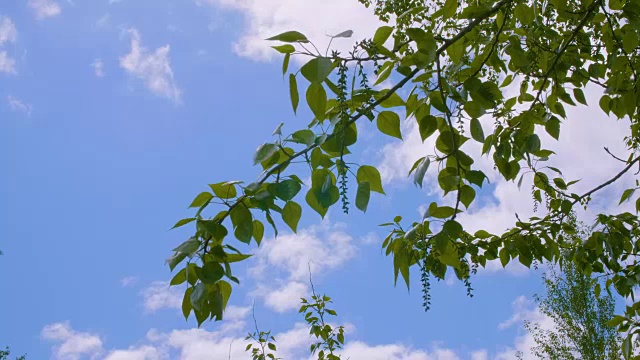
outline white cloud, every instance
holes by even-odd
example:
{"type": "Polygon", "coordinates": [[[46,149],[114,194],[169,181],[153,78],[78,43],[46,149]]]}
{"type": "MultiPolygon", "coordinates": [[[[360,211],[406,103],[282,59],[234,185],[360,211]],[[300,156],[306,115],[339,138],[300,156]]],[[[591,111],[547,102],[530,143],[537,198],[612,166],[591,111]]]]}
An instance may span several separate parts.
{"type": "Polygon", "coordinates": [[[164,308],[180,309],[184,293],[184,288],[180,288],[173,286],[169,286],[169,282],[155,281],[146,288],[141,291],[141,294],[144,300],[143,307],[148,312],[154,312],[164,308]]]}
{"type": "Polygon", "coordinates": [[[312,275],[323,273],[327,270],[338,268],[355,255],[356,248],[353,244],[353,238],[345,232],[345,224],[339,224],[332,225],[327,220],[319,225],[299,230],[297,234],[282,234],[275,238],[265,241],[256,254],[257,264],[252,270],[252,274],[257,277],[262,276],[266,268],[282,270],[287,273],[289,280],[308,280],[310,266],[312,275]]]}
{"type": "Polygon", "coordinates": [[[372,37],[376,30],[381,24],[371,9],[367,8],[355,1],[333,0],[318,1],[310,0],[271,0],[268,7],[260,0],[195,0],[198,5],[210,5],[240,12],[245,16],[246,24],[243,34],[234,44],[234,50],[238,55],[258,60],[269,60],[278,54],[270,47],[274,43],[263,40],[285,31],[296,30],[303,33],[324,53],[329,41],[328,35],[333,35],[346,30],[354,30],[353,38],[347,39],[341,38],[334,41],[331,47],[345,53],[352,49],[355,41],[372,37]]]}
{"type": "Polygon", "coordinates": [[[60,5],[56,2],[51,0],[29,0],[28,5],[34,13],[37,19],[43,19],[51,17],[55,17],[61,13],[61,9],[60,5]]]}
{"type": "Polygon", "coordinates": [[[5,16],[0,16],[0,45],[3,45],[8,42],[11,43],[16,41],[17,37],[17,31],[15,26],[13,22],[9,17],[5,16]]]}
{"type": "Polygon", "coordinates": [[[532,335],[524,330],[521,326],[527,321],[537,323],[541,329],[548,330],[553,330],[555,326],[553,319],[541,313],[539,309],[534,302],[524,296],[519,296],[512,303],[513,312],[510,318],[500,323],[497,327],[502,330],[516,325],[520,327],[519,334],[516,338],[513,346],[503,348],[494,358],[496,360],[510,360],[515,359],[517,353],[522,353],[522,360],[532,360],[537,359],[530,350],[537,345],[532,335]]]}
{"type": "Polygon", "coordinates": [[[338,268],[355,255],[356,249],[351,236],[346,233],[344,224],[333,224],[325,221],[319,225],[299,230],[297,234],[282,234],[275,238],[264,241],[254,259],[255,265],[249,270],[252,277],[256,279],[271,278],[267,286],[260,286],[251,293],[255,296],[263,297],[267,306],[278,312],[282,312],[298,308],[301,297],[309,293],[309,269],[312,274],[325,274],[330,270],[338,268]]]}
{"type": "Polygon", "coordinates": [[[141,346],[141,347],[126,349],[128,350],[116,350],[109,353],[103,360],[156,360],[169,359],[163,351],[155,347],[151,346],[141,346]]]}
{"type": "Polygon", "coordinates": [[[105,76],[104,69],[104,64],[102,60],[98,58],[93,61],[90,66],[94,69],[94,74],[98,77],[103,77],[105,76]]]}
{"type": "Polygon", "coordinates": [[[171,67],[169,58],[170,46],[166,45],[159,48],[152,52],[142,46],[139,32],[133,28],[128,31],[131,37],[131,51],[126,55],[120,58],[120,66],[128,73],[136,78],[140,79],[151,92],[158,96],[172,100],[179,104],[181,95],[174,81],[174,75],[171,67]]]}
{"type": "Polygon", "coordinates": [[[15,60],[8,56],[7,52],[5,51],[0,51],[0,72],[4,72],[10,74],[14,74],[16,73],[15,66],[15,60]]]}
{"type": "Polygon", "coordinates": [[[294,281],[292,281],[277,289],[269,289],[255,294],[262,294],[265,301],[265,305],[277,312],[283,312],[299,308],[301,298],[306,296],[309,292],[309,286],[305,283],[294,281]]]}
{"type": "Polygon", "coordinates": [[[121,279],[121,283],[122,287],[129,287],[135,285],[138,279],[136,276],[128,276],[121,279]]]}
{"type": "Polygon", "coordinates": [[[45,339],[57,342],[53,349],[53,358],[57,360],[76,360],[86,356],[92,358],[102,352],[102,340],[96,335],[84,332],[78,332],[72,329],[68,321],[48,325],[43,328],[41,335],[45,339]]]}
{"type": "MultiPolygon", "coordinates": [[[[13,96],[9,95],[8,97],[7,95],[7,102],[11,110],[15,112],[21,112],[27,115],[28,116],[30,116],[32,111],[32,106],[13,96]]],[[[1,52],[0,54],[0,60],[1,58],[1,52]]]]}

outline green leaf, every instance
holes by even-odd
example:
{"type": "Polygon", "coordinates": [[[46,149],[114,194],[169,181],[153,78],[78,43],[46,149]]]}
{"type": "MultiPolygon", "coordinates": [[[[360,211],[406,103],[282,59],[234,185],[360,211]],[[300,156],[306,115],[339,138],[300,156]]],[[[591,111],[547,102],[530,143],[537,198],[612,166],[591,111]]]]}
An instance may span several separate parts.
{"type": "Polygon", "coordinates": [[[559,139],[560,129],[560,122],[557,118],[553,117],[547,121],[545,125],[545,128],[548,134],[557,140],[559,139]]]}
{"type": "Polygon", "coordinates": [[[481,125],[478,119],[476,118],[472,118],[470,122],[470,130],[472,138],[477,141],[481,143],[484,143],[485,139],[483,130],[481,125]]]}
{"type": "Polygon", "coordinates": [[[288,44],[285,44],[277,46],[273,46],[271,47],[281,53],[285,54],[289,54],[295,52],[295,47],[292,45],[288,44]]]}
{"type": "Polygon", "coordinates": [[[511,258],[510,257],[509,251],[505,248],[502,248],[499,253],[499,257],[503,268],[508,264],[511,258]]]}
{"type": "Polygon", "coordinates": [[[309,146],[313,144],[315,139],[315,135],[312,130],[305,129],[304,130],[300,130],[295,132],[291,135],[292,141],[298,143],[303,144],[309,146]]]}
{"type": "Polygon", "coordinates": [[[292,230],[295,234],[297,231],[297,227],[302,214],[302,210],[301,206],[297,203],[292,201],[287,201],[283,209],[282,213],[282,217],[284,221],[292,230]]]}
{"type": "Polygon", "coordinates": [[[630,28],[627,28],[627,30],[624,35],[622,40],[623,48],[624,49],[626,53],[631,53],[638,47],[639,43],[639,41],[637,33],[630,28]]]}
{"type": "Polygon", "coordinates": [[[437,118],[431,115],[427,115],[420,118],[418,121],[419,130],[421,138],[423,142],[433,134],[437,129],[438,125],[437,118]]]}
{"type": "Polygon", "coordinates": [[[478,186],[478,187],[482,187],[482,185],[485,179],[487,179],[486,175],[481,171],[475,170],[471,170],[466,173],[466,179],[471,183],[478,186]]]}
{"type": "Polygon", "coordinates": [[[180,252],[176,252],[173,256],[169,258],[165,261],[170,268],[172,272],[176,266],[184,260],[187,256],[187,254],[185,253],[180,252]]]}
{"type": "Polygon", "coordinates": [[[600,108],[608,115],[609,115],[611,108],[611,97],[607,95],[603,95],[600,99],[599,104],[600,108]]]}
{"type": "Polygon", "coordinates": [[[183,315],[187,320],[192,308],[190,297],[194,288],[190,287],[188,288],[187,288],[184,294],[181,308],[182,310],[183,315]]]}
{"type": "Polygon", "coordinates": [[[359,182],[357,191],[355,204],[358,209],[364,212],[366,212],[370,198],[371,189],[370,187],[370,183],[365,181],[366,182],[359,182]]]}
{"type": "Polygon", "coordinates": [[[256,165],[268,159],[272,156],[278,151],[278,147],[274,144],[270,143],[263,143],[256,151],[254,157],[254,165],[256,165]]]}
{"type": "Polygon", "coordinates": [[[203,192],[199,194],[198,194],[189,207],[194,208],[203,206],[209,202],[210,202],[213,197],[212,193],[207,192],[203,192]]]}
{"type": "Polygon", "coordinates": [[[235,229],[234,232],[235,237],[240,241],[248,244],[252,238],[253,232],[253,220],[251,211],[242,203],[232,209],[230,213],[231,220],[235,229]]]}
{"type": "Polygon", "coordinates": [[[221,242],[228,233],[227,228],[218,222],[220,221],[212,220],[202,220],[197,223],[203,229],[215,239],[221,242]]]}
{"type": "Polygon", "coordinates": [[[467,114],[471,117],[474,118],[478,118],[485,114],[486,114],[486,110],[476,101],[468,101],[468,102],[464,104],[464,109],[467,114]]]}
{"type": "Polygon", "coordinates": [[[195,310],[200,311],[203,309],[206,299],[206,287],[204,283],[198,283],[193,289],[191,294],[190,299],[191,304],[195,310]]]}
{"type": "Polygon", "coordinates": [[[186,218],[178,221],[171,229],[174,229],[183,226],[192,222],[197,219],[195,218],[186,218]]]}
{"type": "Polygon", "coordinates": [[[369,182],[371,191],[374,191],[385,195],[382,185],[381,178],[379,171],[375,167],[366,165],[362,165],[358,170],[356,176],[358,183],[365,182],[369,182]]]}
{"type": "Polygon", "coordinates": [[[455,15],[458,8],[458,0],[446,0],[444,6],[442,10],[443,19],[445,20],[451,18],[455,15]]]}
{"type": "Polygon", "coordinates": [[[463,226],[454,220],[447,220],[443,225],[443,231],[451,238],[458,238],[462,235],[463,231],[463,226]]]}
{"type": "Polygon", "coordinates": [[[574,88],[573,91],[574,96],[576,100],[580,103],[584,105],[587,105],[587,102],[585,96],[583,92],[580,88],[574,88]]]}
{"type": "Polygon", "coordinates": [[[297,195],[301,188],[301,185],[297,181],[293,180],[285,180],[280,182],[275,185],[276,192],[276,196],[285,201],[291,200],[297,195]]]}
{"type": "Polygon", "coordinates": [[[301,67],[300,71],[307,80],[313,84],[321,84],[328,76],[331,72],[333,68],[333,63],[331,59],[326,57],[318,57],[312,59],[301,67]]]}
{"type": "Polygon", "coordinates": [[[329,209],[327,208],[322,206],[316,195],[316,192],[312,189],[310,189],[307,193],[305,199],[306,200],[308,205],[319,214],[320,214],[323,219],[329,209]]]}
{"type": "Polygon", "coordinates": [[[325,118],[326,109],[327,105],[327,97],[326,92],[324,88],[321,83],[311,83],[307,90],[306,95],[307,102],[314,115],[319,121],[323,121],[325,118]]]}
{"type": "Polygon", "coordinates": [[[224,268],[220,264],[215,262],[210,261],[205,263],[200,271],[199,278],[204,284],[208,284],[210,285],[214,284],[223,277],[224,273],[224,268]]]}
{"type": "Polygon", "coordinates": [[[177,247],[173,249],[173,251],[190,255],[197,251],[201,245],[200,241],[194,238],[192,238],[184,242],[177,247]]]}
{"type": "Polygon", "coordinates": [[[296,77],[294,74],[290,74],[289,78],[290,98],[294,113],[294,115],[297,111],[297,109],[299,102],[299,95],[297,81],[296,77]]]}
{"type": "Polygon", "coordinates": [[[290,61],[291,55],[292,54],[286,53],[283,59],[282,70],[283,78],[286,73],[288,69],[290,61]]]}
{"type": "Polygon", "coordinates": [[[429,167],[430,163],[430,159],[429,157],[425,157],[419,164],[416,168],[414,176],[414,183],[421,188],[422,188],[424,177],[429,167]]]}
{"type": "Polygon", "coordinates": [[[625,202],[630,199],[630,198],[634,193],[636,189],[634,188],[630,188],[632,189],[627,189],[624,191],[619,203],[619,205],[625,202]]]}
{"type": "Polygon", "coordinates": [[[271,37],[265,40],[274,41],[279,41],[291,43],[294,42],[302,42],[304,43],[309,42],[305,35],[299,32],[295,31],[288,31],[272,37],[271,37]]]}
{"type": "Polygon", "coordinates": [[[467,185],[463,185],[460,189],[460,201],[464,204],[466,208],[468,208],[475,198],[476,194],[475,190],[471,187],[467,185]]]}
{"type": "Polygon", "coordinates": [[[263,223],[258,220],[254,220],[253,223],[253,237],[256,241],[259,246],[264,236],[264,227],[263,223]]]}
{"type": "Polygon", "coordinates": [[[529,153],[535,153],[539,151],[541,147],[541,143],[539,138],[537,134],[531,134],[533,135],[529,135],[526,139],[524,150],[529,153]]]}
{"type": "Polygon", "coordinates": [[[386,42],[393,31],[393,27],[387,26],[382,26],[377,29],[373,38],[373,42],[377,45],[379,46],[383,46],[385,42],[386,42]]]}
{"type": "Polygon", "coordinates": [[[187,280],[186,275],[186,268],[184,268],[178,272],[172,279],[170,282],[171,287],[172,286],[179,285],[183,283],[187,280]]]}
{"type": "Polygon", "coordinates": [[[402,137],[400,129],[400,118],[398,114],[394,112],[390,111],[383,111],[378,114],[377,120],[377,126],[380,131],[385,134],[402,140],[402,137]]]}
{"type": "Polygon", "coordinates": [[[429,207],[426,216],[443,219],[447,218],[451,216],[455,213],[455,209],[451,207],[447,206],[443,206],[439,207],[434,201],[429,207]]]}
{"type": "Polygon", "coordinates": [[[211,184],[209,185],[215,195],[221,199],[229,199],[233,198],[237,196],[237,192],[235,187],[233,183],[225,182],[221,182],[223,183],[211,184]]]}

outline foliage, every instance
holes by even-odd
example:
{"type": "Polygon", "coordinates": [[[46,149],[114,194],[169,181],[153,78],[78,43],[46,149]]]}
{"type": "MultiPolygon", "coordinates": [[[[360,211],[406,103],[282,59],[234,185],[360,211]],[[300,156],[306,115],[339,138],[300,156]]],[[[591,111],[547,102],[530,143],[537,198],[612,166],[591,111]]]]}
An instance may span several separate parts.
{"type": "Polygon", "coordinates": [[[537,345],[532,350],[537,357],[543,359],[567,359],[571,358],[589,360],[599,360],[606,359],[615,360],[620,359],[620,344],[621,340],[614,328],[606,323],[613,317],[615,302],[611,295],[600,296],[595,294],[594,290],[597,280],[579,273],[574,265],[566,264],[561,274],[552,268],[548,275],[543,276],[547,294],[542,298],[538,296],[534,297],[541,313],[553,319],[556,330],[543,329],[539,323],[525,322],[525,328],[533,337],[537,345]]]}
{"type": "MultiPolygon", "coordinates": [[[[311,301],[305,298],[301,298],[301,306],[299,312],[304,314],[305,320],[310,328],[309,333],[317,340],[309,346],[311,355],[317,354],[317,360],[338,360],[342,358],[336,354],[337,350],[341,349],[345,342],[343,325],[335,328],[325,321],[325,316],[337,316],[336,311],[326,307],[332,302],[330,297],[324,295],[320,296],[316,294],[314,288],[311,301]]],[[[245,340],[252,340],[254,341],[246,345],[246,351],[251,351],[253,360],[265,360],[267,359],[278,360],[275,354],[276,350],[275,339],[269,332],[259,332],[256,322],[256,331],[246,336],[245,340]]]]}
{"type": "MultiPolygon", "coordinates": [[[[9,347],[6,347],[5,350],[1,350],[0,348],[0,360],[9,360],[10,352],[10,351],[9,347]]],[[[26,355],[22,355],[22,356],[16,358],[16,360],[26,360],[26,355]]]]}
{"type": "MultiPolygon", "coordinates": [[[[208,319],[222,320],[235,278],[231,264],[249,258],[236,249],[232,236],[243,244],[262,243],[266,220],[277,236],[278,230],[274,217],[279,217],[295,232],[302,214],[301,198],[322,217],[339,201],[345,213],[353,206],[348,200],[354,196],[357,210],[366,211],[372,192],[384,194],[379,171],[374,166],[347,161],[358,140],[356,122],[375,122],[377,129],[395,141],[401,140],[400,115],[414,121],[423,140],[436,139],[434,152],[416,155],[416,162],[410,172],[420,187],[430,166],[437,166],[442,199],[430,204],[423,218],[406,223],[399,216],[389,223],[390,233],[382,245],[393,259],[394,273],[409,285],[411,267],[421,270],[426,308],[430,307],[429,277],[444,278],[447,271],[453,271],[472,291],[468,280],[478,267],[498,258],[503,265],[516,260],[528,267],[534,262],[558,262],[563,248],[570,262],[587,275],[596,273],[606,277],[606,287],[628,298],[640,278],[640,267],[637,263],[640,200],[635,192],[640,186],[623,191],[620,202],[634,201],[636,211],[598,214],[590,237],[577,243],[570,235],[577,233],[572,219],[576,208],[589,206],[591,197],[639,166],[640,126],[638,107],[640,0],[436,0],[430,5],[418,0],[360,1],[374,7],[383,22],[395,16],[397,24],[380,26],[373,38],[360,41],[349,54],[322,52],[303,34],[293,30],[272,37],[274,49],[284,55],[283,74],[287,74],[292,55],[309,59],[299,70],[289,73],[290,95],[293,112],[299,112],[302,98],[314,117],[308,127],[284,136],[280,125],[274,133],[275,140],[260,145],[254,154],[254,164],[260,166],[263,174],[251,184],[234,181],[213,184],[193,200],[194,216],[180,221],[174,226],[194,225],[194,235],[176,248],[167,262],[171,270],[181,265],[171,284],[187,284],[182,309],[187,318],[192,311],[199,324],[208,319]],[[563,141],[563,123],[580,120],[567,118],[566,107],[585,106],[630,123],[628,133],[619,140],[627,145],[627,154],[610,155],[621,168],[609,180],[581,194],[573,190],[578,179],[565,179],[561,170],[545,164],[556,154],[546,147],[553,141],[563,141]],[[470,234],[458,221],[458,215],[470,207],[489,176],[474,164],[483,155],[489,156],[498,175],[509,182],[532,178],[532,204],[538,216],[518,220],[501,235],[482,230],[470,234]],[[602,91],[598,104],[588,104],[585,89],[602,91]],[[305,163],[311,171],[311,184],[305,184],[299,179],[308,175],[298,164],[305,163]],[[390,78],[396,84],[380,91],[372,87],[390,78]],[[480,142],[482,152],[470,151],[469,142],[480,142]],[[409,94],[403,97],[397,91],[406,88],[409,94]],[[512,83],[516,94],[505,91],[512,83]],[[371,67],[377,79],[369,80],[371,67]]],[[[640,304],[636,302],[615,324],[628,333],[627,345],[640,330],[640,323],[635,320],[640,304]]],[[[336,41],[353,34],[349,29],[331,38],[336,41]]]]}

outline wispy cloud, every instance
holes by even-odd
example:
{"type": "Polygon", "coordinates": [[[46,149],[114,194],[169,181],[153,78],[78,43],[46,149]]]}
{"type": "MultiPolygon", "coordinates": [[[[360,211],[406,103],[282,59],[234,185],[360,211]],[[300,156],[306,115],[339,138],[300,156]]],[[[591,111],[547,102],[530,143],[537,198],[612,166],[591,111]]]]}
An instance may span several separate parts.
{"type": "Polygon", "coordinates": [[[8,55],[6,51],[0,51],[0,72],[3,72],[9,74],[14,74],[16,73],[15,64],[15,60],[8,55]]]}
{"type": "Polygon", "coordinates": [[[3,45],[7,42],[15,42],[17,38],[17,31],[14,23],[9,17],[5,16],[0,16],[0,45],[3,45]]]}
{"type": "Polygon", "coordinates": [[[28,5],[34,13],[37,19],[43,19],[57,16],[61,13],[61,9],[60,5],[56,2],[52,0],[29,0],[28,5]]]}
{"type": "MultiPolygon", "coordinates": [[[[30,116],[32,111],[32,106],[15,97],[11,95],[10,95],[8,96],[7,97],[7,102],[11,110],[17,112],[21,112],[27,115],[28,116],[30,116]]],[[[0,59],[1,57],[1,52],[0,54],[0,59]]]]}
{"type": "Polygon", "coordinates": [[[142,46],[139,32],[135,29],[129,29],[129,33],[131,37],[131,51],[126,55],[120,58],[120,66],[129,74],[143,81],[146,87],[155,95],[169,99],[179,104],[181,95],[179,90],[175,84],[174,77],[169,58],[170,46],[166,45],[159,48],[152,52],[142,46]]]}
{"type": "Polygon", "coordinates": [[[121,280],[121,285],[124,287],[130,287],[137,283],[138,279],[136,276],[128,276],[122,279],[121,280]]]}
{"type": "Polygon", "coordinates": [[[170,287],[168,282],[158,281],[152,283],[146,288],[142,290],[141,294],[144,300],[143,305],[146,312],[153,312],[165,308],[179,309],[181,307],[184,289],[180,289],[176,287],[170,287]]]}
{"type": "Polygon", "coordinates": [[[97,77],[104,77],[105,75],[104,68],[104,64],[102,60],[98,58],[93,61],[90,66],[94,69],[94,72],[97,77]]]}

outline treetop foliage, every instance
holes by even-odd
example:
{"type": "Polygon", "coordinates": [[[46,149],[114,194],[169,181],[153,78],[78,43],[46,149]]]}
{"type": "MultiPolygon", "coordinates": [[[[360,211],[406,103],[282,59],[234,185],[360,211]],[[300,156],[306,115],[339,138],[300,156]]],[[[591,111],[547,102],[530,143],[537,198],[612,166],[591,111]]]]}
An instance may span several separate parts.
{"type": "MultiPolygon", "coordinates": [[[[260,245],[265,235],[265,223],[278,235],[277,217],[295,232],[303,212],[302,201],[322,217],[337,203],[345,213],[355,208],[366,213],[372,193],[384,194],[380,173],[374,166],[354,163],[349,154],[358,144],[357,122],[372,122],[381,133],[402,140],[401,115],[416,122],[422,140],[435,139],[434,151],[417,155],[410,172],[416,185],[422,186],[428,167],[438,166],[437,181],[443,198],[447,195],[455,200],[432,202],[423,217],[407,222],[397,215],[384,225],[390,230],[382,246],[393,259],[394,273],[409,285],[409,271],[416,268],[421,274],[426,309],[430,304],[429,282],[432,277],[443,279],[447,271],[454,271],[471,293],[470,276],[489,261],[498,260],[504,265],[516,260],[528,267],[534,262],[572,262],[582,273],[606,276],[606,288],[628,298],[640,280],[640,268],[637,264],[640,199],[634,193],[638,186],[623,191],[620,202],[634,201],[635,212],[599,213],[588,238],[576,242],[575,209],[588,206],[592,196],[639,167],[640,126],[638,81],[640,40],[640,0],[437,0],[429,3],[419,0],[358,0],[365,6],[373,6],[377,15],[388,24],[379,27],[372,39],[363,39],[347,54],[318,50],[312,40],[294,29],[267,39],[283,57],[282,73],[289,78],[291,107],[296,114],[304,101],[314,117],[307,127],[285,135],[280,125],[274,132],[275,141],[266,142],[257,148],[253,161],[263,172],[254,182],[225,181],[212,184],[191,202],[196,215],[179,221],[174,227],[193,225],[194,235],[174,249],[174,255],[167,260],[170,270],[180,267],[170,284],[186,284],[183,306],[185,318],[193,311],[199,325],[207,319],[221,320],[236,278],[232,272],[232,264],[250,258],[235,247],[237,242],[260,245]],[[581,194],[573,190],[578,179],[565,179],[561,169],[545,165],[555,154],[542,134],[562,143],[562,125],[569,121],[566,108],[584,106],[630,123],[628,131],[620,141],[626,143],[627,154],[610,154],[620,170],[604,182],[581,194]],[[482,155],[492,160],[496,172],[505,180],[521,183],[524,177],[533,179],[532,202],[538,216],[518,220],[503,233],[468,232],[456,217],[471,206],[489,176],[475,164],[482,155]],[[587,103],[585,88],[601,91],[598,104],[587,103]],[[299,70],[288,71],[291,56],[306,58],[299,70]],[[395,82],[389,89],[373,89],[387,79],[395,82]],[[505,91],[511,83],[520,87],[514,97],[505,91]],[[471,151],[466,143],[480,142],[481,152],[471,151]],[[311,185],[300,181],[310,173],[311,185]],[[399,96],[400,89],[409,91],[407,96],[399,96]]],[[[640,310],[639,301],[614,323],[631,336],[640,332],[640,324],[634,320],[640,310]]],[[[346,30],[331,39],[351,37],[354,31],[346,30]]]]}

